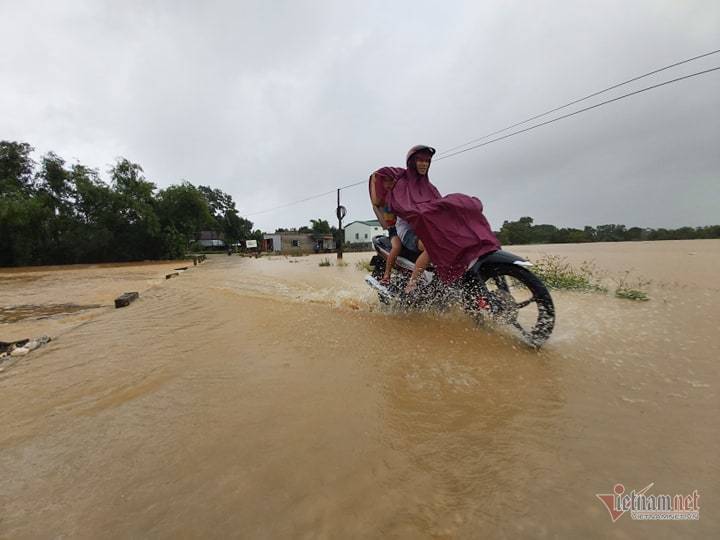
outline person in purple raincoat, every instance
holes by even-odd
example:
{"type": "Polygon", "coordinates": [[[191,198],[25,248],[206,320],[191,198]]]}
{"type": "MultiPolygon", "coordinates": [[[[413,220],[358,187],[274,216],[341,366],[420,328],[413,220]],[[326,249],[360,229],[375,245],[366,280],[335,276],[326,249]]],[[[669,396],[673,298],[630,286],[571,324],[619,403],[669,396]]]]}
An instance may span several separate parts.
{"type": "Polygon", "coordinates": [[[416,263],[416,268],[408,285],[408,291],[413,290],[421,273],[431,259],[436,269],[438,277],[445,283],[451,283],[462,277],[469,265],[483,255],[500,249],[500,245],[483,213],[482,203],[475,197],[457,193],[442,196],[429,179],[428,172],[435,149],[422,145],[411,147],[406,157],[406,169],[387,167],[378,171],[392,176],[396,179],[386,196],[387,205],[397,217],[406,222],[418,240],[417,247],[424,247],[416,263]]]}

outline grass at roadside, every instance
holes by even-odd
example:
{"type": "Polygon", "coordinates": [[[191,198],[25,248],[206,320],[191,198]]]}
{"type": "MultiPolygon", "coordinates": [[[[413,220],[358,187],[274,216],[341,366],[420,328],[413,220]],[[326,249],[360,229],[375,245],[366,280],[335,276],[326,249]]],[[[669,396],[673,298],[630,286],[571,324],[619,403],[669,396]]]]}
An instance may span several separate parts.
{"type": "Polygon", "coordinates": [[[550,255],[546,255],[540,259],[534,262],[532,270],[549,288],[575,290],[606,292],[607,288],[602,285],[600,273],[592,262],[587,261],[583,261],[579,268],[574,267],[565,259],[558,256],[550,255]]]}
{"type": "MultiPolygon", "coordinates": [[[[545,284],[548,288],[557,289],[596,292],[608,292],[608,288],[603,283],[603,275],[592,261],[583,261],[579,267],[575,267],[562,257],[550,255],[546,255],[534,262],[532,270],[545,284]]],[[[650,285],[651,281],[641,278],[630,278],[631,271],[627,270],[621,277],[612,279],[615,284],[614,296],[618,298],[639,301],[648,301],[649,297],[645,289],[650,285]]]]}

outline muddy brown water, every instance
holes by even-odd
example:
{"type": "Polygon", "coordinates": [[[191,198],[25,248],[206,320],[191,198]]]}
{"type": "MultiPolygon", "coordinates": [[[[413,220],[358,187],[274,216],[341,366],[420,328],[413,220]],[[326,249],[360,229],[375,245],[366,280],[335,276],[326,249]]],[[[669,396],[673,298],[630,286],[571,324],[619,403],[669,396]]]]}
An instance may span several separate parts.
{"type": "Polygon", "coordinates": [[[0,537],[224,537],[583,538],[711,538],[720,532],[719,396],[720,370],[720,241],[702,241],[512,247],[520,255],[558,254],[575,263],[592,258],[611,280],[629,270],[650,280],[650,302],[637,303],[598,293],[554,292],[559,321],[553,336],[539,353],[501,332],[477,328],[461,314],[399,313],[383,308],[363,282],[364,273],[354,265],[369,254],[346,254],[347,266],[318,267],[321,256],[251,259],[218,255],[166,282],[163,275],[182,264],[102,266],[0,271],[0,307],[6,312],[21,306],[102,306],[68,313],[56,312],[0,322],[0,341],[50,333],[56,340],[0,369],[0,537]],[[653,482],[655,494],[701,494],[699,522],[639,522],[624,514],[615,524],[595,494],[610,493],[616,482],[637,490],[653,482]],[[112,298],[127,290],[141,290],[141,298],[126,309],[112,310],[112,298]]]}

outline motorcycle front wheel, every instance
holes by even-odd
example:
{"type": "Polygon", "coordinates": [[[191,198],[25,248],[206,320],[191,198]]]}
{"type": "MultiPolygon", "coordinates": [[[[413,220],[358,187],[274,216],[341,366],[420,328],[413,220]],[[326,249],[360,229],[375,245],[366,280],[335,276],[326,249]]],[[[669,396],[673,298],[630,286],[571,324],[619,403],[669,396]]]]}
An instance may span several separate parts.
{"type": "Polygon", "coordinates": [[[465,309],[481,322],[487,319],[508,325],[516,330],[527,343],[534,347],[540,347],[549,337],[553,330],[555,322],[555,309],[550,293],[540,279],[527,269],[514,264],[499,264],[480,267],[479,273],[467,277],[465,289],[465,309]]]}

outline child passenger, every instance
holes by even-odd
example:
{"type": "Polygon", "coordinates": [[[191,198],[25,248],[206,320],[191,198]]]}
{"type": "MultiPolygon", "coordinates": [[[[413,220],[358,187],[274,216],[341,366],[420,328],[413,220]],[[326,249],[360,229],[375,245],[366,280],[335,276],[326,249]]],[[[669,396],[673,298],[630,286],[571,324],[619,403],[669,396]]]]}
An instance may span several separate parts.
{"type": "Polygon", "coordinates": [[[387,227],[391,245],[391,250],[387,259],[384,274],[380,283],[387,286],[390,282],[391,272],[403,246],[412,251],[420,253],[415,264],[415,269],[405,289],[405,293],[411,293],[416,289],[419,277],[428,265],[429,258],[422,242],[418,237],[408,222],[399,217],[394,215],[379,193],[382,189],[385,193],[393,188],[395,180],[376,172],[372,175],[370,185],[371,200],[376,209],[376,213],[382,215],[382,220],[387,227]],[[382,182],[382,188],[378,189],[377,182],[382,182]]]}
{"type": "Polygon", "coordinates": [[[390,281],[391,272],[396,260],[402,249],[402,244],[397,232],[396,225],[396,217],[387,206],[385,200],[380,196],[379,191],[376,186],[376,182],[382,182],[383,186],[385,192],[391,190],[394,184],[394,180],[386,176],[377,173],[373,173],[370,184],[371,199],[372,203],[376,208],[376,212],[382,214],[382,220],[387,227],[388,233],[391,243],[391,249],[386,262],[385,271],[381,283],[384,285],[389,285],[390,281]]]}

